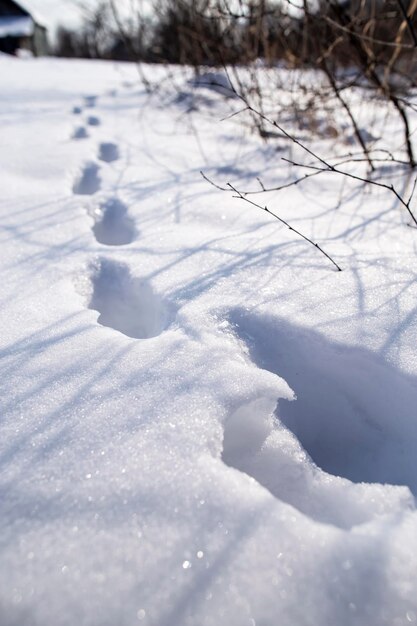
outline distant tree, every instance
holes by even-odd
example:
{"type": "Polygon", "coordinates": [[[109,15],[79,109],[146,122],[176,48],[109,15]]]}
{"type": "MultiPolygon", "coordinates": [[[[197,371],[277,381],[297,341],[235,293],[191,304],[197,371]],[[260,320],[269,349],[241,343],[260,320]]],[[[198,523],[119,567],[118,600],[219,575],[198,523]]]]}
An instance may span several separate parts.
{"type": "Polygon", "coordinates": [[[120,38],[109,4],[106,0],[102,0],[97,6],[91,9],[83,7],[83,18],[81,26],[76,30],[71,30],[65,27],[58,28],[54,52],[56,56],[65,57],[72,57],[96,59],[105,59],[112,58],[113,52],[120,38]]]}
{"type": "Polygon", "coordinates": [[[81,56],[81,52],[79,46],[78,37],[77,33],[68,29],[64,27],[59,27],[57,31],[56,37],[56,41],[52,51],[55,56],[69,58],[81,56]]]}

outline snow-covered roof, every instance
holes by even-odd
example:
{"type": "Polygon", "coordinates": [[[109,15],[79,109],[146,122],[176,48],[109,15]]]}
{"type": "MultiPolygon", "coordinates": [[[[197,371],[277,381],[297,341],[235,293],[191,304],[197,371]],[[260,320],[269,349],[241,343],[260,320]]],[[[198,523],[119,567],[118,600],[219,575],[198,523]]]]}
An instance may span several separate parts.
{"type": "Polygon", "coordinates": [[[0,37],[15,36],[13,37],[26,36],[31,36],[34,31],[34,23],[33,19],[29,16],[0,16],[0,37]]]}
{"type": "Polygon", "coordinates": [[[17,4],[24,10],[28,12],[38,26],[45,26],[47,22],[46,15],[39,11],[39,6],[45,5],[45,4],[44,0],[20,0],[17,2],[14,0],[15,4],[17,4]]]}

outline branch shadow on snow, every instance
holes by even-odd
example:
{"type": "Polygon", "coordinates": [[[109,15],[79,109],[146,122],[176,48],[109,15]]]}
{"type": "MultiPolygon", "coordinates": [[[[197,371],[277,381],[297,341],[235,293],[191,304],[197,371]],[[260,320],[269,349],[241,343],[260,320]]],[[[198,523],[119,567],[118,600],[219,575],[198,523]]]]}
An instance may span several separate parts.
{"type": "Polygon", "coordinates": [[[408,486],[413,494],[417,495],[417,421],[414,413],[417,402],[417,380],[403,373],[369,350],[332,343],[315,331],[301,328],[281,319],[249,312],[244,309],[234,309],[229,318],[236,334],[246,345],[254,364],[283,378],[296,394],[296,401],[279,400],[276,412],[277,419],[296,436],[317,466],[330,474],[346,478],[355,483],[383,483],[408,486]]]}
{"type": "MultiPolygon", "coordinates": [[[[80,468],[92,461],[95,466],[98,458],[91,456],[92,448],[109,450],[114,442],[126,437],[127,444],[146,425],[159,423],[160,406],[145,411],[141,407],[142,394],[137,387],[146,376],[156,377],[160,358],[167,361],[173,358],[175,346],[162,346],[144,362],[137,358],[132,368],[131,356],[137,344],[116,333],[102,342],[96,333],[96,325],[83,311],[71,314],[57,322],[33,333],[28,333],[22,338],[1,350],[0,384],[2,424],[2,435],[0,449],[0,509],[4,517],[49,519],[66,515],[62,502],[70,486],[67,477],[72,474],[72,486],[84,483],[84,473],[80,468]],[[49,480],[60,482],[59,474],[64,477],[64,490],[44,489],[49,480]],[[28,489],[26,479],[42,473],[43,479],[28,489]],[[126,377],[127,362],[130,362],[130,375],[126,377]],[[119,402],[125,402],[130,397],[122,411],[119,402]],[[94,433],[93,441],[85,432],[94,433]],[[50,367],[51,363],[60,363],[59,367],[50,367]],[[15,393],[10,395],[10,388],[15,388],[15,393]],[[24,416],[25,428],[20,425],[24,416]],[[94,367],[90,364],[94,353],[94,367]],[[80,351],[80,338],[84,347],[80,351]],[[111,418],[116,413],[118,420],[111,418]],[[57,474],[53,467],[60,468],[57,474]]],[[[105,465],[105,457],[99,457],[105,465]]]]}

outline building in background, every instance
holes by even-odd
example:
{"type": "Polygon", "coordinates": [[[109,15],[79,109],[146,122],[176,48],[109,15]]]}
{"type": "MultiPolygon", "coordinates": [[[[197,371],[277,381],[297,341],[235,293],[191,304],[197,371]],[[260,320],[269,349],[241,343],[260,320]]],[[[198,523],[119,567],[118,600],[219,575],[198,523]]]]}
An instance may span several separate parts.
{"type": "Polygon", "coordinates": [[[11,54],[18,54],[18,51],[26,51],[36,56],[41,56],[48,53],[48,48],[47,29],[29,12],[18,3],[13,0],[0,0],[0,52],[11,54]]]}

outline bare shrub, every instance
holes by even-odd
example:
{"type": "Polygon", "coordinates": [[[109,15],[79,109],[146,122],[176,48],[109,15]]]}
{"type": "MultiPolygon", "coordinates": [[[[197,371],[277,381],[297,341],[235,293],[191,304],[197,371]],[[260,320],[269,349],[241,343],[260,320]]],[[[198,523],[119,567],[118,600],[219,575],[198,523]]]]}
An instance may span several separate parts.
{"type": "MultiPolygon", "coordinates": [[[[283,140],[302,151],[302,160],[288,159],[293,167],[307,168],[307,172],[287,184],[269,187],[275,190],[299,183],[313,175],[329,172],[373,186],[378,185],[390,191],[408,213],[413,225],[417,225],[411,206],[413,193],[404,198],[392,183],[377,181],[380,163],[394,163],[414,169],[416,165],[410,117],[417,109],[412,102],[411,94],[416,85],[415,78],[417,39],[417,0],[317,0],[281,0],[154,0],[151,13],[144,12],[139,0],[132,0],[132,10],[128,18],[121,15],[114,0],[108,0],[107,9],[102,6],[84,23],[83,40],[90,56],[109,55],[109,46],[102,43],[118,37],[129,57],[140,65],[142,61],[191,66],[198,75],[208,66],[221,67],[242,107],[234,112],[266,141],[283,140]],[[384,120],[395,116],[402,129],[402,145],[398,146],[398,138],[385,137],[384,120]],[[319,138],[335,151],[335,146],[347,146],[347,154],[324,158],[313,145],[319,138]],[[365,102],[368,110],[374,110],[375,124],[364,126],[361,111],[365,102]],[[113,30],[109,29],[109,14],[113,22],[113,30]]],[[[68,33],[62,33],[62,48],[76,48],[68,33]]],[[[246,199],[247,191],[232,188],[240,200],[246,199]]],[[[259,194],[269,190],[259,181],[259,194]]],[[[146,87],[152,86],[142,73],[146,87]]]]}

